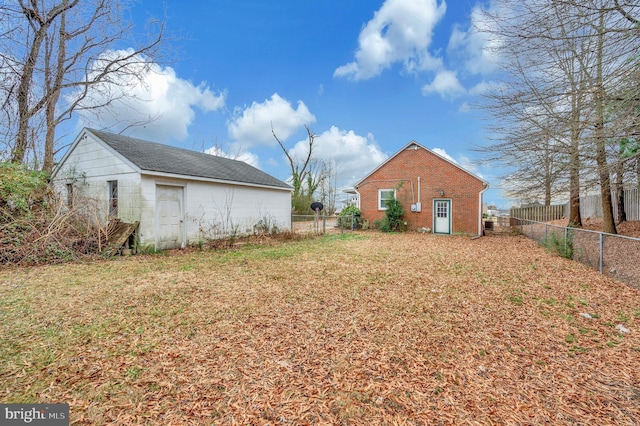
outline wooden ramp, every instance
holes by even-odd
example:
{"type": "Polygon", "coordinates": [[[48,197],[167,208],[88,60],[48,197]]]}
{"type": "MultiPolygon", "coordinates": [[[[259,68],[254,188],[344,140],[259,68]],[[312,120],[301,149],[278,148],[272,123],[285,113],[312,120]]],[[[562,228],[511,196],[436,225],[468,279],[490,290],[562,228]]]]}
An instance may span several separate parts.
{"type": "Polygon", "coordinates": [[[121,222],[120,219],[115,219],[109,222],[109,230],[107,238],[107,244],[103,252],[108,255],[115,255],[125,243],[127,243],[130,237],[136,233],[139,224],[138,220],[132,223],[121,222]]]}

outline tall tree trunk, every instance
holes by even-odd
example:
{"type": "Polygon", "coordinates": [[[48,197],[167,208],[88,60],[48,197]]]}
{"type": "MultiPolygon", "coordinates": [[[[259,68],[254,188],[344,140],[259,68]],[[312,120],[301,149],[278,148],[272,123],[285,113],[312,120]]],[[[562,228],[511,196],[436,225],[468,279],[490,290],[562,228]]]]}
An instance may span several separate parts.
{"type": "Polygon", "coordinates": [[[625,201],[624,200],[625,195],[624,188],[624,160],[620,157],[616,167],[616,188],[617,210],[617,224],[619,224],[626,221],[625,201]]]}
{"type": "Polygon", "coordinates": [[[29,142],[29,120],[44,107],[44,103],[38,102],[36,106],[31,106],[29,100],[32,89],[34,73],[42,45],[45,40],[47,32],[57,17],[62,13],[78,4],[79,0],[73,0],[71,4],[68,0],[64,0],[60,3],[52,6],[48,11],[39,9],[39,3],[33,0],[27,3],[23,0],[18,1],[22,13],[25,17],[34,32],[31,40],[26,40],[30,46],[29,51],[20,75],[20,83],[16,94],[18,111],[18,128],[14,145],[11,154],[11,162],[18,163],[24,162],[29,142]]]}
{"type": "MultiPolygon", "coordinates": [[[[46,128],[44,157],[42,170],[49,173],[53,171],[54,160],[55,132],[58,122],[56,115],[56,106],[58,102],[63,81],[66,52],[67,35],[66,34],[66,11],[61,13],[60,18],[60,23],[57,56],[54,75],[52,81],[47,82],[47,86],[51,94],[46,105],[46,128]]],[[[52,50],[46,58],[48,66],[51,60],[52,50]]],[[[55,40],[52,40],[51,47],[55,46],[55,40]]],[[[50,76],[52,72],[50,68],[48,75],[50,76]]]]}
{"type": "Polygon", "coordinates": [[[604,10],[600,10],[600,21],[598,27],[598,35],[596,53],[596,80],[594,97],[595,107],[595,126],[596,161],[600,183],[600,189],[602,201],[603,221],[603,232],[613,234],[617,234],[614,218],[611,191],[611,184],[610,173],[607,160],[604,110],[605,90],[603,80],[604,26],[604,10]]]}
{"type": "Polygon", "coordinates": [[[544,206],[551,206],[552,196],[552,186],[554,178],[552,175],[553,174],[551,157],[550,152],[549,140],[549,136],[545,134],[544,157],[544,166],[545,170],[544,179],[544,206]]]}
{"type": "Polygon", "coordinates": [[[577,97],[582,95],[574,95],[574,104],[572,116],[571,131],[570,157],[569,180],[569,199],[570,205],[569,226],[574,227],[582,227],[580,207],[580,144],[580,110],[577,97]]]}
{"type": "Polygon", "coordinates": [[[16,95],[17,99],[18,117],[18,128],[16,138],[11,157],[11,162],[16,163],[23,163],[24,161],[28,144],[28,136],[29,122],[33,114],[29,104],[29,96],[35,67],[42,43],[46,34],[47,27],[42,24],[34,34],[29,53],[24,65],[20,78],[20,82],[16,95]]]}

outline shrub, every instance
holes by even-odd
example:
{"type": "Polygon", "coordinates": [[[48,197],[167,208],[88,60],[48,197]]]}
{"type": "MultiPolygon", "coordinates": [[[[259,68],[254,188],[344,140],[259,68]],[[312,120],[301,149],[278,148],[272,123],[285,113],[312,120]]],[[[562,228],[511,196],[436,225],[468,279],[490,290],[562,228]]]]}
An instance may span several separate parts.
{"type": "Polygon", "coordinates": [[[84,199],[70,207],[50,188],[47,173],[30,170],[21,165],[0,161],[0,265],[24,265],[63,262],[97,253],[104,242],[106,228],[101,227],[90,213],[97,210],[90,199],[84,199]]]}
{"type": "Polygon", "coordinates": [[[394,199],[387,202],[387,209],[385,213],[385,218],[380,221],[380,226],[381,231],[386,232],[397,232],[405,230],[406,224],[404,221],[404,209],[398,200],[394,199]]]}
{"type": "Polygon", "coordinates": [[[360,228],[362,222],[361,213],[360,209],[355,206],[351,205],[342,209],[342,210],[338,216],[338,223],[339,227],[344,228],[349,228],[353,229],[360,228]]]}
{"type": "Polygon", "coordinates": [[[573,259],[573,232],[561,233],[563,232],[552,232],[542,240],[542,245],[547,248],[547,249],[556,253],[562,257],[569,259],[573,259]]]}
{"type": "Polygon", "coordinates": [[[43,172],[28,170],[22,165],[6,162],[0,162],[0,210],[2,214],[1,222],[10,221],[18,216],[29,215],[34,206],[42,203],[48,193],[48,188],[47,175],[43,172]]]}

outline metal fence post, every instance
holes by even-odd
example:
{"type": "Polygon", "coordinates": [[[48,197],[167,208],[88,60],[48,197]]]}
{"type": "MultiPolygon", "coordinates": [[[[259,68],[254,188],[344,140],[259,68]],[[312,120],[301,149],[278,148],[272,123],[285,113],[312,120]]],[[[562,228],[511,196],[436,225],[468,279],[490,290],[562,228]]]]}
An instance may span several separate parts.
{"type": "Polygon", "coordinates": [[[603,235],[601,232],[599,235],[599,253],[599,271],[601,275],[603,272],[603,235]]]}
{"type": "Polygon", "coordinates": [[[323,234],[326,234],[326,215],[323,211],[323,234]]]}

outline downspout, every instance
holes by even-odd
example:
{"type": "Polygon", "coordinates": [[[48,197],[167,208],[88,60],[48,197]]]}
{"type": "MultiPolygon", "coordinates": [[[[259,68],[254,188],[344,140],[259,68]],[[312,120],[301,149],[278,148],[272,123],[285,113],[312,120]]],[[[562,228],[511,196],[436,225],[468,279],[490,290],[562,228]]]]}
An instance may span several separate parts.
{"type": "Polygon", "coordinates": [[[482,236],[482,215],[483,199],[483,195],[485,191],[489,189],[489,184],[485,183],[484,186],[483,190],[480,191],[479,195],[478,226],[478,236],[482,236]]]}

